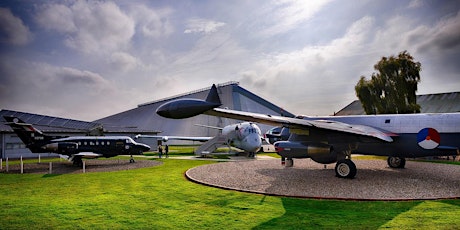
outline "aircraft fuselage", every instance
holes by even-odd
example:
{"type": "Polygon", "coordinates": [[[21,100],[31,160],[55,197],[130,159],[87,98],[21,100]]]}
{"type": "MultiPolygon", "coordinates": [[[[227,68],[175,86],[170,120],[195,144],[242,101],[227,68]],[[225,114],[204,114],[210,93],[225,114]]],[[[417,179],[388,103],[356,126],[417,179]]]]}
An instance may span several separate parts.
{"type": "MultiPolygon", "coordinates": [[[[352,153],[377,155],[386,156],[411,157],[436,156],[455,155],[460,147],[460,113],[446,113],[442,114],[409,114],[387,115],[370,115],[348,116],[305,117],[302,119],[311,120],[326,120],[346,123],[349,124],[370,126],[383,131],[393,138],[393,142],[384,142],[371,138],[356,136],[356,141],[351,140],[351,142],[355,142],[357,146],[351,146],[352,153]]],[[[341,136],[340,134],[326,135],[319,133],[323,140],[314,140],[338,144],[343,140],[349,144],[350,135],[341,136]]],[[[314,134],[312,134],[312,139],[315,139],[314,134]]]]}
{"type": "Polygon", "coordinates": [[[243,150],[247,152],[258,152],[262,144],[262,140],[260,128],[256,125],[250,122],[244,122],[242,123],[225,126],[222,131],[222,135],[227,139],[227,141],[230,145],[243,150]]]}
{"type": "Polygon", "coordinates": [[[149,150],[151,148],[149,146],[144,144],[135,142],[132,138],[125,136],[104,136],[100,137],[84,136],[78,137],[68,137],[51,140],[49,144],[46,144],[41,147],[43,150],[57,153],[65,155],[69,155],[82,152],[91,152],[100,154],[105,157],[110,157],[120,155],[137,155],[149,150]]]}

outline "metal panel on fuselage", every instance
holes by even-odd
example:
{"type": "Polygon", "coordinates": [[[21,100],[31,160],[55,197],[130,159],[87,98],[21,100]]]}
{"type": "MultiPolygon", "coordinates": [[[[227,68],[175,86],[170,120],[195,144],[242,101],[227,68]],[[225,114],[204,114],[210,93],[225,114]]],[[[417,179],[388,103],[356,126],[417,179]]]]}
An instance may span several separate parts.
{"type": "MultiPolygon", "coordinates": [[[[438,156],[455,155],[457,150],[453,149],[443,149],[442,146],[455,147],[459,148],[458,146],[450,145],[440,145],[440,147],[432,149],[425,149],[418,145],[417,138],[417,134],[401,134],[397,137],[393,137],[394,142],[390,143],[359,143],[357,149],[352,151],[352,153],[357,154],[375,155],[386,156],[393,155],[391,156],[408,157],[438,156]]],[[[459,134],[450,134],[440,134],[441,138],[441,143],[455,143],[455,140],[459,140],[459,134]]]]}

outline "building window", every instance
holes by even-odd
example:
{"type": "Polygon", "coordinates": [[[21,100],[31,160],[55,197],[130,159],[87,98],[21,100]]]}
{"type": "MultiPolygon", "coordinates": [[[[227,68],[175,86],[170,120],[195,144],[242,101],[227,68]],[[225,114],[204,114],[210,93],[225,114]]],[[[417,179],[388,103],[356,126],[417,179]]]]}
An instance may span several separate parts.
{"type": "Polygon", "coordinates": [[[6,143],[5,149],[6,148],[8,150],[18,149],[22,149],[26,148],[25,144],[21,143],[6,143]]]}

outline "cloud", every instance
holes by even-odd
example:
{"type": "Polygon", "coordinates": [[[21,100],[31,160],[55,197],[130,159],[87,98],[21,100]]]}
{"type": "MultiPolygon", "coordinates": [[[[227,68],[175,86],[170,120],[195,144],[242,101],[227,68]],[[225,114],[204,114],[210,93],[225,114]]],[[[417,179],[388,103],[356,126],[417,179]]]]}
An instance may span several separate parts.
{"type": "Polygon", "coordinates": [[[329,0],[321,1],[306,1],[284,0],[271,2],[273,4],[262,4],[262,8],[256,14],[254,22],[258,24],[256,32],[262,36],[270,36],[285,33],[295,28],[300,24],[312,18],[317,12],[321,10],[323,6],[329,3],[329,0]]]}
{"type": "Polygon", "coordinates": [[[423,0],[413,0],[409,3],[408,8],[412,9],[415,8],[419,8],[423,6],[424,4],[423,0]]]}
{"type": "Polygon", "coordinates": [[[169,19],[169,18],[173,12],[170,8],[154,9],[148,7],[144,5],[136,5],[132,7],[130,13],[131,17],[135,19],[137,23],[136,27],[143,35],[147,37],[158,38],[166,37],[170,35],[174,32],[174,28],[169,19]]]}
{"type": "Polygon", "coordinates": [[[185,34],[196,33],[202,33],[206,34],[211,33],[217,31],[220,27],[225,26],[225,22],[218,22],[216,21],[199,18],[195,18],[187,20],[186,27],[187,29],[183,30],[185,34]]]}
{"type": "Polygon", "coordinates": [[[127,53],[123,52],[116,52],[112,54],[110,59],[110,63],[113,67],[114,68],[123,72],[126,72],[134,69],[135,67],[140,65],[140,61],[131,55],[127,53]]]}
{"type": "Polygon", "coordinates": [[[13,15],[10,9],[0,8],[0,42],[5,43],[16,45],[25,45],[29,43],[32,39],[32,34],[27,26],[24,25],[23,21],[19,18],[13,15]]]}
{"type": "Polygon", "coordinates": [[[49,30],[55,30],[62,33],[75,33],[79,31],[74,21],[74,13],[72,9],[64,5],[56,4],[48,5],[48,6],[42,10],[37,17],[37,23],[43,27],[49,30]]]}
{"type": "Polygon", "coordinates": [[[110,82],[104,79],[100,74],[89,71],[66,67],[54,66],[49,64],[38,62],[32,62],[15,59],[2,58],[0,61],[0,73],[2,77],[0,80],[0,104],[6,108],[11,108],[36,113],[56,115],[70,117],[74,117],[73,114],[83,115],[82,117],[90,118],[91,114],[84,115],[80,112],[83,110],[87,111],[100,109],[103,110],[108,109],[98,101],[102,101],[107,105],[111,106],[112,102],[111,98],[117,91],[115,86],[110,82]],[[15,68],[18,66],[22,68],[15,68]]]}
{"type": "Polygon", "coordinates": [[[435,26],[431,27],[422,27],[418,28],[418,30],[413,32],[412,36],[415,40],[419,36],[424,38],[419,47],[419,51],[423,52],[431,50],[437,50],[437,52],[450,52],[454,51],[458,52],[460,47],[460,11],[453,17],[449,17],[439,21],[435,26]]]}
{"type": "Polygon", "coordinates": [[[307,45],[298,50],[286,52],[277,52],[267,53],[263,58],[248,66],[249,69],[241,73],[241,82],[251,88],[256,89],[258,94],[283,107],[288,111],[295,113],[305,113],[315,115],[328,115],[344,106],[343,101],[347,99],[350,101],[354,100],[354,85],[359,79],[359,71],[362,61],[368,62],[368,44],[373,35],[372,29],[375,25],[375,18],[365,16],[352,23],[346,30],[343,35],[322,45],[307,45]],[[263,80],[267,84],[260,84],[263,80]]]}
{"type": "Polygon", "coordinates": [[[0,61],[0,66],[2,66],[1,74],[6,77],[1,78],[2,85],[13,84],[11,90],[19,90],[11,95],[22,93],[27,94],[27,90],[23,90],[19,91],[20,88],[26,89],[29,88],[39,91],[44,94],[51,92],[71,93],[68,89],[83,89],[89,94],[95,92],[108,91],[113,90],[113,85],[99,74],[86,70],[81,70],[68,67],[56,66],[40,62],[33,62],[15,59],[2,58],[0,61]],[[22,68],[15,68],[19,66],[22,68]]]}
{"type": "Polygon", "coordinates": [[[242,1],[235,4],[220,2],[193,3],[154,1],[145,1],[141,3],[101,1],[71,1],[37,4],[32,7],[19,7],[13,8],[18,20],[36,19],[33,29],[36,40],[46,44],[28,43],[27,47],[7,47],[13,52],[0,54],[0,101],[3,106],[6,98],[25,108],[25,103],[38,112],[53,108],[53,114],[69,114],[73,117],[85,117],[100,118],[104,114],[109,115],[138,104],[228,81],[240,81],[242,86],[291,112],[318,115],[331,114],[355,99],[354,86],[361,75],[370,76],[373,71],[373,65],[383,56],[395,55],[404,50],[408,50],[416,60],[422,62],[422,82],[419,87],[427,93],[458,89],[459,24],[458,9],[424,1],[398,2],[357,2],[352,4],[336,1],[294,1],[288,0],[252,2],[242,1]],[[50,44],[59,40],[66,46],[50,44]],[[30,98],[37,98],[36,103],[29,103],[30,98]]]}
{"type": "Polygon", "coordinates": [[[111,2],[95,2],[78,1],[68,6],[61,4],[53,4],[47,5],[36,16],[38,24],[47,29],[56,31],[64,35],[66,38],[64,42],[70,48],[86,53],[109,52],[125,48],[129,43],[134,33],[135,24],[132,18],[128,16],[115,4],[111,2]]]}
{"type": "Polygon", "coordinates": [[[51,69],[51,80],[55,81],[55,80],[59,81],[63,84],[70,84],[72,85],[81,84],[89,86],[92,88],[98,88],[102,89],[109,85],[109,82],[103,78],[103,77],[96,73],[90,72],[92,71],[78,70],[73,68],[63,67],[59,67],[57,68],[51,69]]]}

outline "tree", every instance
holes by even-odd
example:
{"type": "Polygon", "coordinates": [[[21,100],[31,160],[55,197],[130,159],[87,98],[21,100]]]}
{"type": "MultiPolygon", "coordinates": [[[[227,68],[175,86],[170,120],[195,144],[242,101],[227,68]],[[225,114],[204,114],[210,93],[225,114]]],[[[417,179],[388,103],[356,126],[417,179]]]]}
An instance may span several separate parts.
{"type": "Polygon", "coordinates": [[[374,69],[379,72],[371,74],[371,79],[369,80],[362,76],[355,87],[355,91],[357,96],[361,102],[366,114],[391,114],[414,113],[420,113],[420,107],[416,101],[416,97],[417,85],[420,81],[420,76],[421,66],[420,62],[414,62],[414,58],[406,51],[402,51],[398,56],[383,57],[378,63],[374,65],[374,69]]]}

